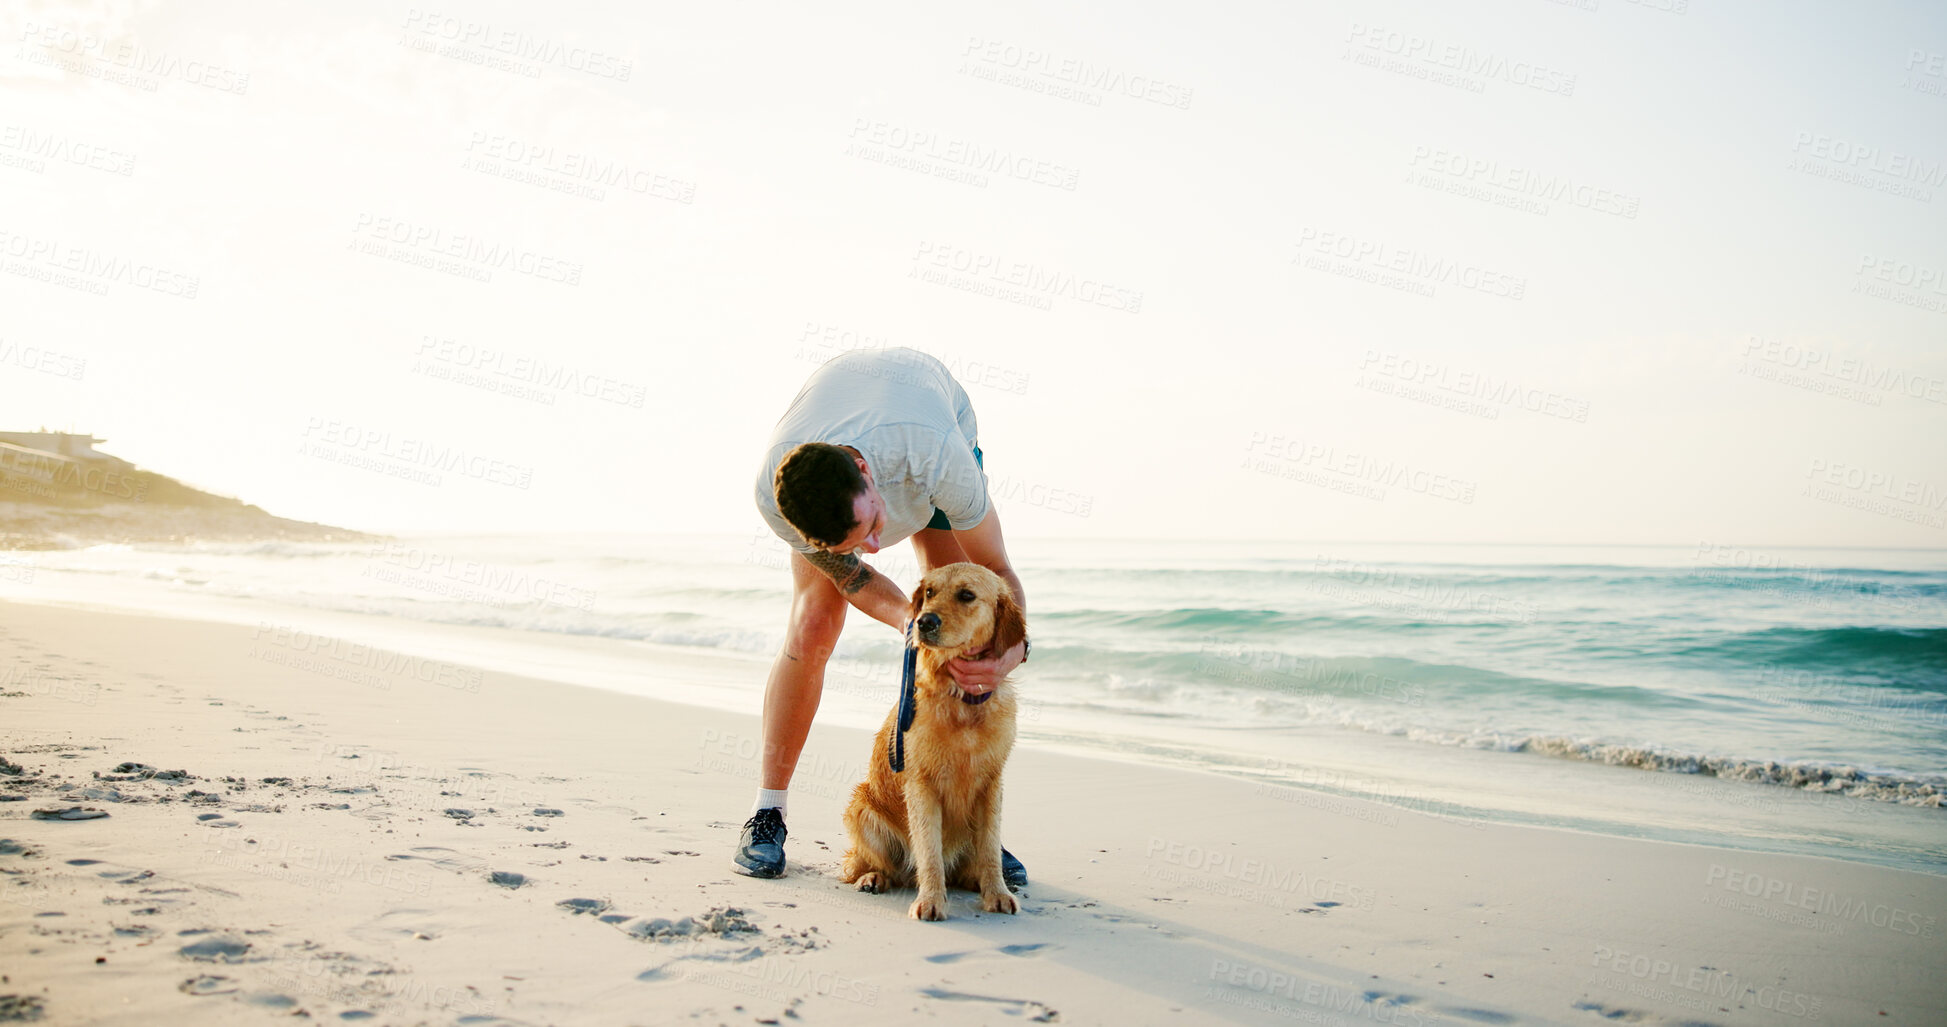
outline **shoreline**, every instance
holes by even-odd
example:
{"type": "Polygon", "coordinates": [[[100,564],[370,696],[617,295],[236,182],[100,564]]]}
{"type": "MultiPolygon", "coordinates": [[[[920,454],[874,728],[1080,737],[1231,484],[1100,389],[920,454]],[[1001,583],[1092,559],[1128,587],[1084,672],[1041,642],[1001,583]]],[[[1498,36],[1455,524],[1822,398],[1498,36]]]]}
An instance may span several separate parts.
{"type": "MultiPolygon", "coordinates": [[[[1391,822],[1404,812],[1776,853],[1819,856],[1947,875],[1947,825],[1938,809],[1808,788],[1479,746],[1440,744],[1422,738],[1321,724],[1279,727],[1170,721],[1119,711],[1069,706],[1041,695],[1029,672],[1023,690],[1022,741],[1091,759],[1151,761],[1228,776],[1292,804],[1317,805],[1345,798],[1374,802],[1391,822]]],[[[758,710],[768,659],[753,653],[557,631],[418,620],[235,596],[187,595],[163,579],[105,579],[56,573],[11,586],[0,576],[0,603],[13,601],[253,626],[270,633],[268,645],[288,660],[322,659],[338,673],[356,680],[373,660],[429,659],[459,666],[492,665],[530,677],[672,701],[739,715],[758,710]],[[680,665],[681,674],[642,671],[680,665]]],[[[833,657],[817,722],[875,731],[889,700],[892,665],[858,655],[833,657]]]]}
{"type": "MultiPolygon", "coordinates": [[[[39,997],[53,1023],[248,1022],[302,1008],[315,1019],[368,1010],[390,1022],[631,1023],[707,1014],[735,1023],[782,1017],[835,1022],[989,1022],[998,1011],[1072,1022],[1214,1016],[1245,1022],[1399,1023],[1562,1022],[1598,1015],[1731,1023],[1924,1022],[1947,998],[1934,967],[1947,878],[1850,862],[1459,821],[1343,798],[1337,811],[1278,800],[1241,779],[1018,746],[1007,771],[1006,839],[1031,872],[1020,917],[984,915],[960,892],[945,925],[909,922],[902,897],[860,895],[833,880],[844,843],[837,813],[871,753],[866,731],[818,723],[792,788],[788,876],[759,882],[729,872],[729,855],[754,786],[757,717],[496,672],[390,673],[386,689],[256,657],[250,627],[9,603],[0,606],[0,656],[65,683],[70,692],[2,697],[4,752],[33,780],[28,801],[0,803],[0,835],[22,852],[0,855],[0,950],[11,970],[0,992],[39,997]],[[58,783],[110,816],[71,822],[29,819],[55,803],[58,783]],[[102,781],[127,762],[194,776],[102,781]]],[[[642,673],[708,687],[708,662],[643,656],[642,673]]]]}

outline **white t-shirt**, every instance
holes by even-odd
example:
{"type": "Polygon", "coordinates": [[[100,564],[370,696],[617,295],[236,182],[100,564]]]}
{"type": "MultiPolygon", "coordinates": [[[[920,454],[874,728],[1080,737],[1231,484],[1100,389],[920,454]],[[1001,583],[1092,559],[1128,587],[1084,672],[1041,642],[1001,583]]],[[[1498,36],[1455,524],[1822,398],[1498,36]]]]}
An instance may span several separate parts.
{"type": "Polygon", "coordinates": [[[911,348],[857,349],[826,361],[810,377],[774,428],[755,482],[756,506],[775,534],[803,554],[816,551],[779,512],[774,493],[775,470],[792,448],[810,441],[858,449],[886,504],[886,525],[879,542],[883,550],[925,528],[938,508],[954,530],[968,530],[980,524],[988,512],[987,480],[975,457],[977,422],[966,393],[938,359],[911,348]]]}

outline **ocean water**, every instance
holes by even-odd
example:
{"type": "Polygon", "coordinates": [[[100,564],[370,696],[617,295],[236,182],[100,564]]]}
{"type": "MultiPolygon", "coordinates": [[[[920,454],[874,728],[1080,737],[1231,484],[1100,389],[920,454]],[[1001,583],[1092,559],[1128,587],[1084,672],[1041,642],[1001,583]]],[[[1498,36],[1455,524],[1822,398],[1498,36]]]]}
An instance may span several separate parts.
{"type": "MultiPolygon", "coordinates": [[[[1352,795],[1418,814],[1504,821],[1856,858],[1947,873],[1947,550],[1772,550],[1711,543],[1671,548],[1016,540],[1010,545],[1028,594],[1034,659],[1021,673],[1024,743],[1172,763],[1251,778],[1294,802],[1352,795]]],[[[766,663],[780,642],[788,599],[787,549],[762,533],[742,536],[416,537],[363,545],[271,544],[102,546],[18,555],[0,596],[189,612],[262,610],[264,619],[301,623],[306,611],[383,616],[399,649],[412,648],[413,625],[491,628],[511,653],[569,635],[605,642],[610,665],[644,646],[681,646],[737,659],[749,690],[669,697],[756,712],[766,663]]],[[[873,726],[896,690],[897,634],[855,612],[833,662],[822,718],[873,726]]],[[[550,666],[561,678],[658,694],[594,670],[558,648],[550,666]]],[[[871,561],[906,587],[918,576],[908,546],[871,561]]]]}

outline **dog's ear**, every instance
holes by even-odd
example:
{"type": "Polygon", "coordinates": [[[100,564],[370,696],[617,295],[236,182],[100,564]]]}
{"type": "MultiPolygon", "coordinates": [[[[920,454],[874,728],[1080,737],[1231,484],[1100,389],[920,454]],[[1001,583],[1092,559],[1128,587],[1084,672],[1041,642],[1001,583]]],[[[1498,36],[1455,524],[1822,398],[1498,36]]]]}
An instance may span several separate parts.
{"type": "Polygon", "coordinates": [[[991,657],[998,657],[1026,638],[1024,615],[1010,590],[1004,586],[997,598],[994,612],[995,630],[988,652],[991,657]]]}
{"type": "Polygon", "coordinates": [[[926,586],[923,579],[915,588],[911,596],[909,606],[909,620],[918,617],[924,602],[926,586]]]}

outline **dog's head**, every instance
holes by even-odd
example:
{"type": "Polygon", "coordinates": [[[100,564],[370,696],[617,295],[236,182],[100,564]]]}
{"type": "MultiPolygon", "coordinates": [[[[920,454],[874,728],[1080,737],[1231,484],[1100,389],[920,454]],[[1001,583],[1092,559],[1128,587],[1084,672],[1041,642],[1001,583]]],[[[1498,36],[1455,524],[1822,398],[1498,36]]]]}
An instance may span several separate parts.
{"type": "Polygon", "coordinates": [[[940,651],[947,656],[974,658],[999,655],[1020,642],[1026,635],[1024,617],[1007,583],[991,570],[976,564],[963,562],[937,568],[924,576],[911,597],[911,615],[915,622],[915,638],[920,646],[940,651]]]}

